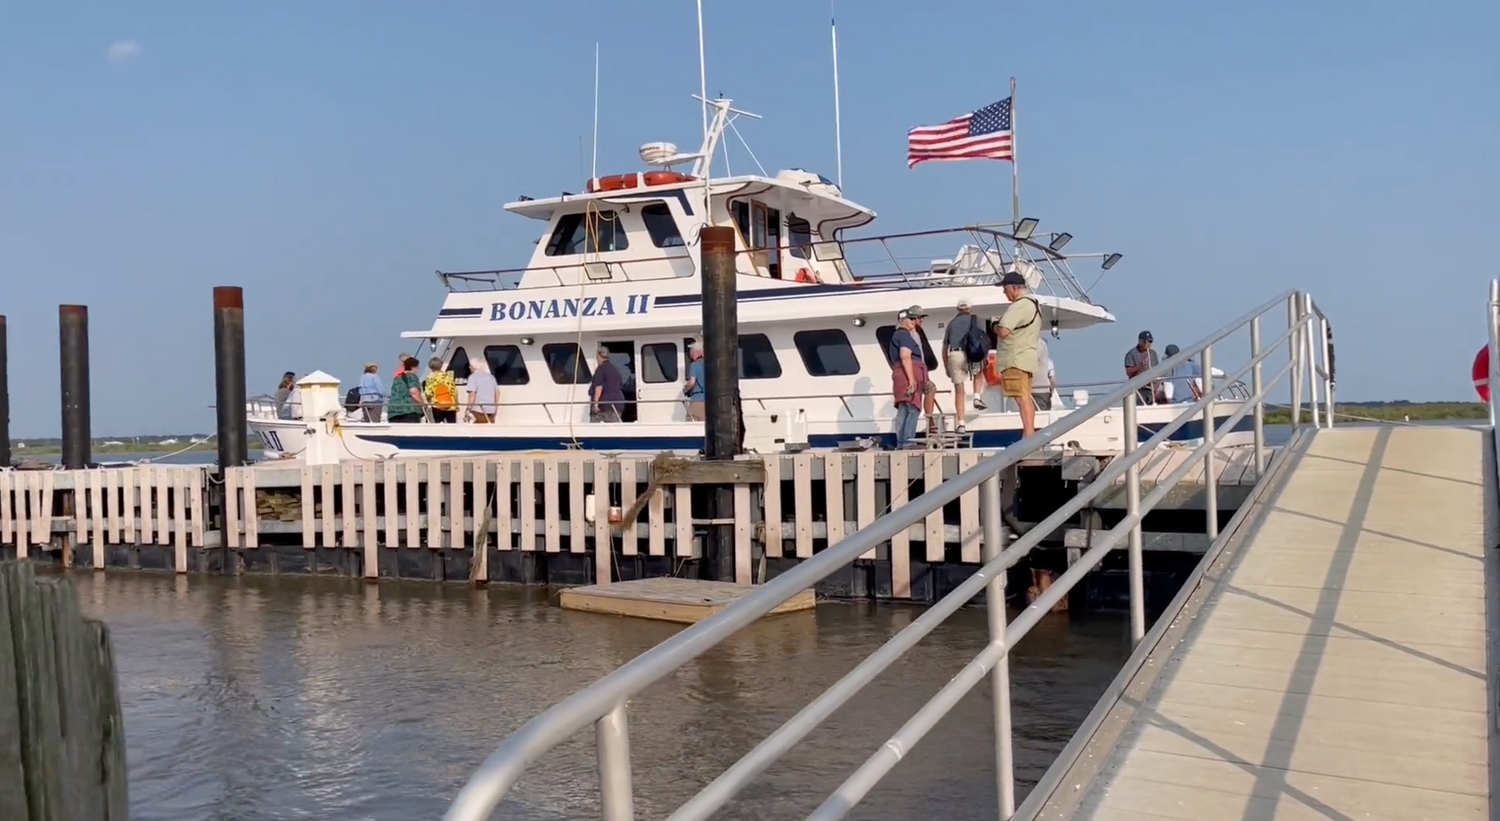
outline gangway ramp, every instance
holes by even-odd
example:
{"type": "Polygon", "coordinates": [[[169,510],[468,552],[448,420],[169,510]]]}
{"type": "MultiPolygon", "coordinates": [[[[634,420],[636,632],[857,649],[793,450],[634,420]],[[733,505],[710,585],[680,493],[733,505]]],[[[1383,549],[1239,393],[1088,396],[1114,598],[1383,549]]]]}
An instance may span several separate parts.
{"type": "Polygon", "coordinates": [[[1017,814],[1017,818],[1140,821],[1147,819],[1335,819],[1490,819],[1496,757],[1494,680],[1496,502],[1491,433],[1481,428],[1406,426],[1303,430],[1234,531],[1225,535],[1195,588],[1185,592],[1141,648],[1111,692],[1017,814]]]}

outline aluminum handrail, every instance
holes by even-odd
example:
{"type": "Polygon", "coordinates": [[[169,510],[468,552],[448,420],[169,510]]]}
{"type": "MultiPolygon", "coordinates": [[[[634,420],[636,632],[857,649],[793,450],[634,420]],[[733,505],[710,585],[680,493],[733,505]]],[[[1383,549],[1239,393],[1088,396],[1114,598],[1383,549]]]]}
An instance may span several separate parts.
{"type": "MultiPolygon", "coordinates": [[[[1489,403],[1490,422],[1492,429],[1496,427],[1496,403],[1500,401],[1500,279],[1491,280],[1489,292],[1488,315],[1489,347],[1490,351],[1488,381],[1490,398],[1489,403]]],[[[1494,437],[1497,456],[1500,457],[1500,429],[1494,437]]],[[[1497,458],[1497,464],[1500,464],[1500,458],[1497,458]]]]}
{"type": "MultiPolygon", "coordinates": [[[[1306,303],[1301,292],[1289,291],[1263,304],[1090,404],[981,462],[765,584],[712,617],[686,629],[550,708],[508,737],[479,767],[443,816],[448,821],[479,821],[488,817],[529,764],[592,724],[596,729],[603,821],[630,821],[634,818],[626,712],[627,701],[792,597],[973,489],[980,488],[984,565],[675,812],[670,821],[698,821],[708,817],[921,638],[983,589],[987,590],[991,643],[810,817],[824,821],[841,817],[992,668],[1001,819],[1014,814],[1014,776],[1011,755],[1007,653],[1122,537],[1129,540],[1131,634],[1138,643],[1145,632],[1140,520],[1203,459],[1210,513],[1217,509],[1214,453],[1220,438],[1251,412],[1256,419],[1255,455],[1257,468],[1265,466],[1262,424],[1266,394],[1289,372],[1297,380],[1303,372],[1315,383],[1309,355],[1317,350],[1304,345],[1306,303]],[[1004,527],[1000,514],[1000,474],[1117,402],[1123,403],[1124,452],[1056,512],[1004,550],[1004,527]],[[1083,556],[1010,626],[1005,625],[1004,571],[1124,474],[1127,480],[1127,516],[1083,556]],[[1138,447],[1136,421],[1136,392],[1199,353],[1206,373],[1211,373],[1212,347],[1248,325],[1251,353],[1248,363],[1218,384],[1206,379],[1204,395],[1138,447]],[[1204,443],[1145,499],[1140,498],[1140,462],[1178,430],[1198,417],[1205,421],[1204,443]],[[1213,408],[1218,395],[1249,374],[1253,396],[1215,430],[1213,408]],[[1262,347],[1259,320],[1283,303],[1288,307],[1288,329],[1262,347]],[[1290,360],[1267,380],[1261,379],[1262,362],[1285,342],[1290,360]]],[[[1293,381],[1293,418],[1300,418],[1300,381],[1293,381]]],[[[1216,536],[1216,518],[1211,514],[1209,531],[1216,536]]]]}

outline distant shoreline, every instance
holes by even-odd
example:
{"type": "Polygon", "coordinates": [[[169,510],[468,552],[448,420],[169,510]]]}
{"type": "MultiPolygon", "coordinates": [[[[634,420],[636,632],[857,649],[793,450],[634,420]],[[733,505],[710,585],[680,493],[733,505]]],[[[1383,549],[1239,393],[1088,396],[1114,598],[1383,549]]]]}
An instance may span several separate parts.
{"type": "MultiPolygon", "coordinates": [[[[147,442],[128,442],[118,445],[95,442],[91,449],[93,454],[172,453],[177,452],[215,451],[217,447],[216,442],[196,443],[180,441],[173,443],[147,442]]],[[[61,443],[56,440],[21,440],[12,440],[12,454],[14,458],[23,458],[34,455],[38,456],[55,455],[61,453],[61,443]]],[[[260,451],[259,441],[251,441],[250,451],[260,451]]]]}
{"type": "MultiPolygon", "coordinates": [[[[1484,420],[1489,419],[1489,408],[1487,404],[1476,402],[1413,402],[1402,400],[1382,402],[1337,402],[1335,407],[1337,418],[1364,419],[1387,422],[1414,422],[1484,420]]],[[[1268,407],[1263,420],[1268,424],[1288,424],[1292,421],[1290,409],[1268,407]]],[[[1302,416],[1304,421],[1311,421],[1311,410],[1304,405],[1302,416]]]]}

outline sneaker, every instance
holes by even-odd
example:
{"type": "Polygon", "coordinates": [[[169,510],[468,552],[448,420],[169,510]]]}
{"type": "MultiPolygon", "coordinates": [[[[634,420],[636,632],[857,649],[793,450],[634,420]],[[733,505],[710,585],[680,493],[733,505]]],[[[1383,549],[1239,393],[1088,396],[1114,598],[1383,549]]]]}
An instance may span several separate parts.
{"type": "Polygon", "coordinates": [[[976,398],[973,401],[973,407],[977,410],[983,410],[987,409],[987,405],[982,399],[976,398]]]}
{"type": "Polygon", "coordinates": [[[966,434],[966,425],[962,424],[958,424],[955,430],[956,434],[966,434]]]}

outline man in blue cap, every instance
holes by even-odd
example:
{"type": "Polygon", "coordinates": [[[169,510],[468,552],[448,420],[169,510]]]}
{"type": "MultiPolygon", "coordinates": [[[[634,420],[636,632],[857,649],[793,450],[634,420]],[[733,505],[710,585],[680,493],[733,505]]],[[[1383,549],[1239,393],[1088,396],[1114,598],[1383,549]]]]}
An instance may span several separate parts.
{"type": "MultiPolygon", "coordinates": [[[[1159,356],[1152,347],[1153,337],[1149,329],[1139,332],[1137,345],[1127,351],[1124,360],[1125,372],[1128,380],[1159,365],[1159,356]]],[[[1138,389],[1138,399],[1140,403],[1149,404],[1154,403],[1155,391],[1152,385],[1138,389]]]]}

